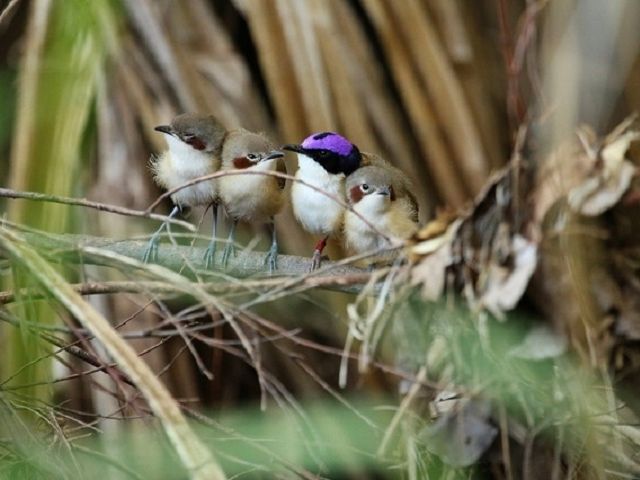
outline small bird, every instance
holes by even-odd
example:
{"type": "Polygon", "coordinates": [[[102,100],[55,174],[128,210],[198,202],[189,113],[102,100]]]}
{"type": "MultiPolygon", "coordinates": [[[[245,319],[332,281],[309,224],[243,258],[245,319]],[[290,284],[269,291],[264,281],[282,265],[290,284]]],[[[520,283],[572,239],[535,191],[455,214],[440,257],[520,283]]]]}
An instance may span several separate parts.
{"type": "MultiPolygon", "coordinates": [[[[152,158],[151,167],[156,183],[160,186],[169,190],[184,184],[194,179],[216,172],[220,166],[220,152],[227,132],[223,125],[213,116],[203,114],[187,113],[176,116],[169,125],[156,126],[155,130],[164,133],[169,149],[156,158],[152,158]]],[[[171,195],[174,207],[169,216],[171,219],[186,208],[212,205],[213,225],[213,236],[205,255],[207,266],[212,264],[215,252],[217,185],[217,181],[213,178],[182,189],[171,195]]],[[[156,261],[160,234],[168,226],[164,222],[151,238],[143,257],[144,262],[156,261]]]]}
{"type": "Polygon", "coordinates": [[[346,138],[334,132],[323,132],[313,134],[305,139],[301,144],[285,144],[282,149],[297,153],[298,167],[295,177],[317,188],[316,190],[298,182],[292,182],[291,198],[294,215],[305,231],[323,237],[315,246],[311,269],[319,268],[323,250],[329,237],[339,235],[341,231],[346,202],[345,189],[345,178],[362,166],[371,164],[386,163],[380,158],[370,154],[363,153],[346,138]]]}
{"type": "MultiPolygon", "coordinates": [[[[232,222],[227,243],[223,252],[222,263],[226,265],[229,257],[235,250],[233,239],[238,220],[253,223],[262,223],[269,222],[272,240],[271,247],[265,258],[265,263],[271,274],[277,267],[278,246],[274,218],[283,206],[284,198],[283,182],[278,177],[258,173],[250,174],[221,176],[218,180],[219,198],[232,222]]],[[[243,170],[250,172],[269,172],[277,170],[278,160],[284,156],[265,136],[242,129],[237,129],[228,133],[223,144],[221,156],[222,160],[221,171],[243,170]]]]}
{"type": "Polygon", "coordinates": [[[362,167],[346,178],[346,186],[348,201],[352,209],[345,212],[344,223],[344,244],[353,255],[383,249],[390,246],[389,240],[406,240],[418,230],[418,205],[412,193],[411,183],[401,171],[390,165],[382,166],[377,165],[362,167]]]}

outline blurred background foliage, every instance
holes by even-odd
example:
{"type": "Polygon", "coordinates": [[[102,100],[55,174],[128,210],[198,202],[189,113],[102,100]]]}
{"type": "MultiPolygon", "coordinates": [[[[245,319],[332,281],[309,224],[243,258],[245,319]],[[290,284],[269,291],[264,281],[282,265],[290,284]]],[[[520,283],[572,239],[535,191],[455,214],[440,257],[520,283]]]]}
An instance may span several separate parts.
{"type": "MultiPolygon", "coordinates": [[[[585,122],[602,136],[639,107],[638,3],[620,0],[112,0],[10,0],[0,4],[0,184],[14,189],[80,197],[143,210],[159,195],[148,170],[149,155],[166,147],[152,128],[187,110],[214,113],[225,125],[263,131],[282,143],[297,142],[313,131],[335,130],[346,135],[363,150],[379,153],[404,170],[416,184],[423,224],[440,207],[464,207],[481,191],[493,172],[506,165],[517,145],[516,135],[523,124],[532,132],[522,150],[532,163],[545,157],[585,122]]],[[[507,356],[542,310],[527,298],[512,321],[503,323],[403,296],[403,322],[394,323],[395,339],[384,337],[375,364],[359,371],[354,363],[344,391],[339,390],[340,354],[350,327],[344,310],[352,295],[307,291],[253,310],[287,332],[300,333],[306,342],[260,343],[260,355],[271,384],[266,412],[257,410],[265,394],[250,359],[238,352],[237,339],[220,315],[195,308],[186,300],[125,293],[87,298],[123,333],[155,328],[168,318],[210,319],[213,326],[202,334],[219,343],[207,344],[198,336],[188,350],[182,338],[130,340],[185,408],[208,413],[200,433],[219,454],[225,472],[256,478],[388,478],[434,478],[477,475],[504,478],[596,478],[638,475],[637,432],[616,416],[620,408],[611,391],[610,366],[623,365],[626,379],[633,378],[640,358],[614,346],[638,340],[634,335],[610,343],[599,361],[587,366],[569,355],[533,364],[507,356]],[[456,468],[466,463],[436,445],[439,433],[427,430],[435,393],[463,388],[466,397],[490,399],[473,417],[479,424],[476,437],[493,445],[475,468],[456,468]],[[419,404],[398,427],[389,420],[412,405],[419,404]],[[416,375],[431,388],[410,390],[416,375]],[[345,450],[330,449],[344,440],[345,450]]],[[[87,366],[74,356],[55,354],[38,329],[19,321],[0,325],[0,473],[12,478],[80,478],[106,471],[104,478],[179,478],[180,466],[166,441],[150,433],[156,427],[143,400],[114,373],[85,375],[87,366]]],[[[1,211],[7,220],[50,233],[82,233],[111,238],[130,238],[150,232],[154,224],[74,207],[0,199],[1,211]]],[[[56,304],[26,297],[7,306],[5,318],[22,319],[52,330],[67,322],[60,336],[70,342],[77,327],[56,304]]],[[[306,256],[313,240],[298,228],[288,207],[276,221],[285,252],[306,256]]],[[[129,272],[93,266],[58,268],[71,283],[137,278],[129,272]]],[[[0,259],[5,289],[33,286],[33,280],[20,269],[0,259]]],[[[85,337],[80,345],[98,358],[108,358],[98,343],[85,337]]],[[[261,229],[246,228],[240,241],[263,238],[261,229]]],[[[633,380],[624,385],[620,394],[633,404],[633,380]]],[[[275,331],[256,329],[255,341],[275,331]]],[[[466,456],[466,446],[453,443],[466,456]]],[[[335,245],[329,255],[341,255],[335,245]]]]}

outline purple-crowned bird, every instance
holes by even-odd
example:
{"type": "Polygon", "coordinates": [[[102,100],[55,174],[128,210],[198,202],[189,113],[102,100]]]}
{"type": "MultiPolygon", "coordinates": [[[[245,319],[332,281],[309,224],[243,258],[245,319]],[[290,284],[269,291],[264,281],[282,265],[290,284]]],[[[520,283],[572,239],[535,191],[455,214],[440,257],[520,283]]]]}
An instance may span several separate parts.
{"type": "Polygon", "coordinates": [[[341,233],[346,202],[345,187],[345,178],[362,166],[387,163],[378,157],[362,152],[346,138],[334,132],[313,133],[301,143],[284,145],[282,149],[297,153],[298,167],[295,177],[316,188],[312,188],[294,180],[291,191],[291,198],[294,215],[306,232],[323,237],[315,246],[311,269],[319,268],[323,251],[330,236],[337,236],[341,233]]]}

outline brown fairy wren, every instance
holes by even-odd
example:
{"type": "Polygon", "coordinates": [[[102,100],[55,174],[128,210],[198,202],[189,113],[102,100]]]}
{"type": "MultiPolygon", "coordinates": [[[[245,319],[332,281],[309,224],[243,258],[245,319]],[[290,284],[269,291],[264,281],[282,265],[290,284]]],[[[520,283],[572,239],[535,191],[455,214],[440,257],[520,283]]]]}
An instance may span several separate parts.
{"type": "Polygon", "coordinates": [[[348,201],[354,211],[347,210],[344,217],[343,238],[347,250],[354,254],[358,254],[383,249],[390,246],[389,241],[408,239],[418,228],[418,205],[412,193],[412,186],[404,173],[388,164],[384,166],[379,165],[362,167],[346,178],[346,188],[348,201]],[[367,220],[368,224],[363,219],[367,220]]]}
{"type": "MultiPolygon", "coordinates": [[[[157,126],[155,130],[164,134],[169,148],[157,157],[152,157],[151,166],[155,181],[159,186],[170,190],[197,178],[216,172],[220,166],[220,154],[226,134],[224,127],[214,116],[194,113],[185,113],[175,117],[169,125],[157,126]]],[[[173,217],[186,208],[212,205],[213,219],[213,236],[206,253],[205,258],[207,265],[211,265],[215,251],[217,180],[211,179],[184,188],[170,195],[175,206],[168,217],[173,217]]],[[[144,262],[156,261],[159,237],[168,224],[164,223],[153,235],[144,254],[144,262]]]]}
{"type": "Polygon", "coordinates": [[[232,222],[227,243],[223,252],[222,263],[226,265],[230,256],[234,251],[234,238],[235,230],[238,220],[253,223],[269,223],[272,241],[271,246],[265,258],[265,263],[271,274],[277,267],[278,248],[274,217],[282,208],[284,201],[284,181],[274,176],[261,173],[277,171],[278,161],[285,155],[264,135],[241,129],[229,131],[222,146],[221,159],[221,171],[235,171],[240,170],[254,173],[223,175],[218,180],[219,198],[232,222]]]}

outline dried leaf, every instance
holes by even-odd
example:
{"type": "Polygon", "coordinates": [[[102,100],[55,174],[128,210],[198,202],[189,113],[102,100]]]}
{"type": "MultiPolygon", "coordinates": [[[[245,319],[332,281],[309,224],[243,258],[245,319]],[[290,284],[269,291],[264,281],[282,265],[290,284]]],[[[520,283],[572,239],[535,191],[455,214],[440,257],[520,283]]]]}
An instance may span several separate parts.
{"type": "Polygon", "coordinates": [[[513,267],[496,264],[490,265],[488,275],[485,282],[486,288],[480,299],[481,304],[495,315],[499,316],[504,312],[514,308],[524,293],[537,265],[537,245],[519,235],[514,235],[511,246],[511,254],[513,261],[513,267]]]}
{"type": "MultiPolygon", "coordinates": [[[[572,139],[561,145],[546,158],[537,169],[535,183],[533,191],[533,223],[538,226],[542,224],[545,217],[551,208],[573,188],[579,186],[588,175],[590,170],[596,161],[595,156],[590,156],[576,140],[572,139]]],[[[589,137],[593,136],[592,131],[585,131],[584,135],[589,137]]]]}
{"type": "MultiPolygon", "coordinates": [[[[442,245],[433,253],[422,260],[418,265],[413,268],[411,275],[411,281],[412,285],[421,285],[421,290],[423,298],[429,301],[434,301],[440,298],[444,290],[446,274],[446,269],[451,261],[451,245],[449,241],[446,244],[442,245]]],[[[430,240],[429,243],[435,240],[430,240]]]]}
{"type": "Polygon", "coordinates": [[[429,240],[442,235],[446,232],[449,227],[459,216],[454,209],[446,208],[444,209],[439,209],[436,213],[436,217],[430,221],[415,234],[414,238],[418,241],[422,241],[429,240]]]}
{"type": "Polygon", "coordinates": [[[426,256],[411,271],[411,285],[421,285],[423,298],[430,301],[434,301],[441,297],[444,290],[447,268],[451,263],[451,245],[462,220],[447,225],[437,219],[418,232],[417,236],[425,239],[411,248],[410,253],[414,256],[426,256]],[[440,235],[436,236],[426,235],[427,232],[440,235]],[[443,234],[442,227],[447,227],[443,234]]]}
{"type": "Polygon", "coordinates": [[[599,215],[617,203],[629,187],[636,168],[624,157],[631,143],[640,137],[640,133],[635,130],[629,130],[631,119],[627,119],[604,140],[599,140],[591,129],[584,127],[577,133],[580,142],[573,140],[558,147],[548,158],[544,160],[538,169],[534,190],[534,213],[533,218],[535,226],[541,224],[550,208],[565,196],[573,210],[584,215],[591,216],[599,215]]]}
{"type": "Polygon", "coordinates": [[[587,179],[579,186],[572,189],[568,195],[569,204],[575,211],[588,216],[596,216],[601,214],[617,203],[629,187],[636,170],[633,164],[624,157],[631,143],[640,137],[640,133],[636,131],[628,131],[603,148],[600,155],[602,162],[597,174],[587,179]]]}

